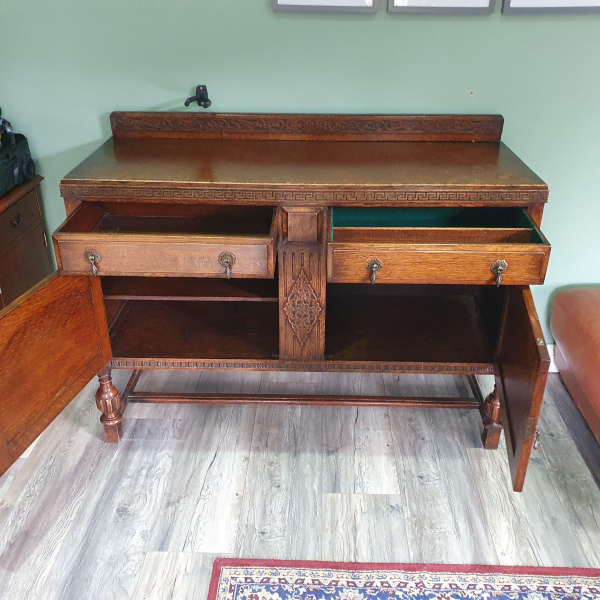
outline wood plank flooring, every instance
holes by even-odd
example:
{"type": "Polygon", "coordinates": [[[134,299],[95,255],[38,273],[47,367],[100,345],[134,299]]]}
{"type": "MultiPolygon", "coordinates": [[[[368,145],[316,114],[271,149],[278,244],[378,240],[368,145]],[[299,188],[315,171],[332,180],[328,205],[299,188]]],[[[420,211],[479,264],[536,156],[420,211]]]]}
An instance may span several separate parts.
{"type": "MultiPolygon", "coordinates": [[[[205,600],[213,558],[218,556],[345,561],[465,563],[600,567],[600,450],[556,375],[550,377],[540,423],[541,447],[533,455],[523,494],[512,493],[505,450],[484,451],[480,445],[480,416],[473,410],[283,406],[128,405],[125,421],[125,438],[119,445],[105,444],[93,399],[97,383],[93,380],[28,451],[0,480],[0,598],[7,600],[160,599],[205,600]]],[[[268,373],[205,373],[149,372],[142,375],[137,389],[189,391],[292,393],[470,395],[464,380],[450,376],[268,373]]],[[[115,383],[123,390],[128,373],[115,371],[115,383]]]]}

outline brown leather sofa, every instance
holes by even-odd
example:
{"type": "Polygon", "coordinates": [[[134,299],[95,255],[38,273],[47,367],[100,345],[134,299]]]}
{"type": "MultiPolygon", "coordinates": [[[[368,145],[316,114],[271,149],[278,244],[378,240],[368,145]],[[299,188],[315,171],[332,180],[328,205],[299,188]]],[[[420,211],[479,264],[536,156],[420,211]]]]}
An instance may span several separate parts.
{"type": "Polygon", "coordinates": [[[555,359],[562,378],[571,395],[595,436],[600,444],[600,287],[564,289],[555,296],[552,310],[551,327],[556,342],[555,359]]]}

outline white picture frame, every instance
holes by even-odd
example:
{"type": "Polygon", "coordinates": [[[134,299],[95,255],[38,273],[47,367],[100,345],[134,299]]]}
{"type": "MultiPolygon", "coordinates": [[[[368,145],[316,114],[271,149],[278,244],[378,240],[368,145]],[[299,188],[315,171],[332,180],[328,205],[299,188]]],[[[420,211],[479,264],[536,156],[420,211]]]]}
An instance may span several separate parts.
{"type": "Polygon", "coordinates": [[[495,9],[495,0],[388,0],[388,12],[422,13],[443,14],[469,14],[473,15],[492,14],[495,9]]]}
{"type": "Polygon", "coordinates": [[[310,12],[333,13],[374,13],[378,10],[379,4],[379,0],[272,0],[272,7],[274,11],[289,12],[310,12]]]}
{"type": "Polygon", "coordinates": [[[502,12],[510,14],[587,14],[600,13],[600,0],[503,0],[502,12]]]}

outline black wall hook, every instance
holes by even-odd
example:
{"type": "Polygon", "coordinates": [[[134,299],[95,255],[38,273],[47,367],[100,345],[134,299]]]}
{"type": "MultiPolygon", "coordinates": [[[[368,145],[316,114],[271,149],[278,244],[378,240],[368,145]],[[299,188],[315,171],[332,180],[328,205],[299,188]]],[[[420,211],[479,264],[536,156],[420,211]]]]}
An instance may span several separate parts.
{"type": "Polygon", "coordinates": [[[191,103],[197,102],[199,107],[208,108],[212,103],[208,96],[207,87],[204,85],[198,85],[196,88],[196,95],[189,98],[184,103],[186,107],[189,107],[191,103]]]}

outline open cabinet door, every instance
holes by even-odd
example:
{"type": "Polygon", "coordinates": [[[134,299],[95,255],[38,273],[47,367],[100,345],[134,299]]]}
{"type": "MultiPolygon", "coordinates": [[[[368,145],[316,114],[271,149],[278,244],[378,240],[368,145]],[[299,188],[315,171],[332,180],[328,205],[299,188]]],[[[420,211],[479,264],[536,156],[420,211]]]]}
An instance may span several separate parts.
{"type": "Polygon", "coordinates": [[[63,276],[54,273],[13,303],[0,312],[0,476],[7,469],[110,359],[110,345],[100,282],[100,278],[63,276]]]}
{"type": "Polygon", "coordinates": [[[522,491],[523,485],[531,451],[535,441],[538,417],[541,409],[550,361],[531,293],[529,287],[511,286],[506,288],[506,299],[501,333],[496,358],[496,382],[501,408],[502,420],[505,436],[514,491],[522,491]]]}

